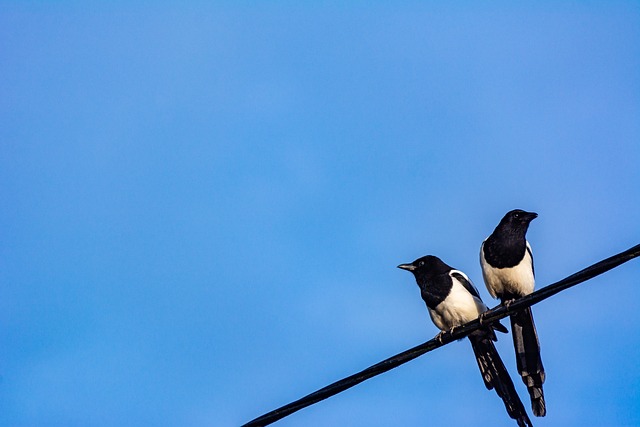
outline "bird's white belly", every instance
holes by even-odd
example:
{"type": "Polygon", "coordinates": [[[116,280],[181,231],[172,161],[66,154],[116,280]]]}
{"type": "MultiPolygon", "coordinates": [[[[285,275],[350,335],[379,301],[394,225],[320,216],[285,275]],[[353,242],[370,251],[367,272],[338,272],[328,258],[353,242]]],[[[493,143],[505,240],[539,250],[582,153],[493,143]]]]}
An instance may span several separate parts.
{"type": "Polygon", "coordinates": [[[488,290],[494,298],[505,293],[509,293],[523,296],[532,293],[535,287],[535,282],[532,265],[532,260],[529,252],[526,252],[523,260],[517,266],[510,268],[495,268],[491,266],[482,259],[482,267],[483,277],[488,290]]]}
{"type": "Polygon", "coordinates": [[[461,286],[454,286],[446,299],[433,309],[429,309],[430,316],[435,325],[440,329],[445,331],[468,322],[477,318],[479,314],[487,310],[486,305],[480,300],[472,295],[461,286]]]}

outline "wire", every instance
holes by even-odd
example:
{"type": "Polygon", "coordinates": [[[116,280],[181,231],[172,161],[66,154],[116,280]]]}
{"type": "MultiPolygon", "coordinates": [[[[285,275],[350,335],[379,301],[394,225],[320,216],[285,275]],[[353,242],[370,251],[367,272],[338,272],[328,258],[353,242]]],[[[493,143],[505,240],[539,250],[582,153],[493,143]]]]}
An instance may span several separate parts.
{"type": "Polygon", "coordinates": [[[265,414],[243,425],[242,427],[259,427],[268,425],[297,411],[348,389],[368,379],[388,371],[451,342],[465,337],[483,325],[490,324],[524,308],[531,306],[571,287],[591,279],[616,267],[640,255],[640,244],[590,266],[576,273],[517,300],[507,306],[501,305],[485,312],[481,317],[444,333],[424,343],[384,360],[357,373],[333,383],[297,400],[265,414]]]}

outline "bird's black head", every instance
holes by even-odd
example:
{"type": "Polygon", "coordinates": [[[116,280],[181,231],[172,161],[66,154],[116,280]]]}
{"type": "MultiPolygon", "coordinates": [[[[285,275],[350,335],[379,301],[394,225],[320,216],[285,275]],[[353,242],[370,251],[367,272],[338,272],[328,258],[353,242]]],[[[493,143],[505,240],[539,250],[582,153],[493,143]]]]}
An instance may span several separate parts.
{"type": "Polygon", "coordinates": [[[427,255],[416,260],[409,264],[402,264],[397,267],[412,272],[416,278],[423,277],[428,277],[449,272],[452,268],[443,262],[442,260],[435,256],[427,255]]]}
{"type": "Polygon", "coordinates": [[[539,214],[532,212],[528,212],[518,209],[516,209],[509,212],[503,217],[498,226],[498,227],[511,229],[514,230],[522,230],[526,232],[531,221],[536,218],[539,214]]]}

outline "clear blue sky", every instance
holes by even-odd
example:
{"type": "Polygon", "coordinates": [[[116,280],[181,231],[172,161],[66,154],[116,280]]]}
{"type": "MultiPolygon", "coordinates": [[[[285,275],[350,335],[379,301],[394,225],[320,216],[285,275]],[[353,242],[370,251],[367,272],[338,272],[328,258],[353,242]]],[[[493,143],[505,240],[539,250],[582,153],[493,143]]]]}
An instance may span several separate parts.
{"type": "MultiPolygon", "coordinates": [[[[0,426],[235,426],[428,339],[436,334],[412,277],[395,266],[431,253],[469,274],[490,306],[494,305],[481,280],[478,248],[505,212],[516,207],[540,213],[527,234],[534,250],[539,287],[640,242],[640,4],[636,1],[547,2],[349,2],[260,2],[4,2],[0,11],[0,426]]],[[[534,420],[535,426],[640,426],[640,309],[639,260],[534,307],[547,373],[548,417],[534,420]]],[[[468,343],[462,340],[279,421],[278,426],[414,426],[513,425],[496,394],[485,390],[468,343]]],[[[513,375],[516,367],[508,335],[497,344],[513,375]]],[[[527,392],[518,379],[517,386],[524,400],[527,392]]]]}

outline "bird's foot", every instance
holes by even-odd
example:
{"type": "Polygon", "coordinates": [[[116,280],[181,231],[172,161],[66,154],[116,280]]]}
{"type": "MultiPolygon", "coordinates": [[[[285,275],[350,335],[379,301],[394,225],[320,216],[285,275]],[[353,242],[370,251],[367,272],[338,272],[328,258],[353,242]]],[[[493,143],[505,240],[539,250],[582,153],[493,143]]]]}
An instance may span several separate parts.
{"type": "Polygon", "coordinates": [[[484,313],[480,313],[480,315],[478,317],[479,323],[481,326],[484,325],[486,315],[485,313],[487,312],[482,312],[484,313]]]}
{"type": "Polygon", "coordinates": [[[442,345],[444,344],[443,339],[444,334],[448,333],[449,334],[453,334],[455,327],[453,327],[448,330],[440,331],[435,337],[438,342],[442,345]]]}
{"type": "Polygon", "coordinates": [[[509,299],[503,300],[502,304],[508,309],[510,309],[510,307],[516,300],[516,298],[513,298],[509,299]]]}

